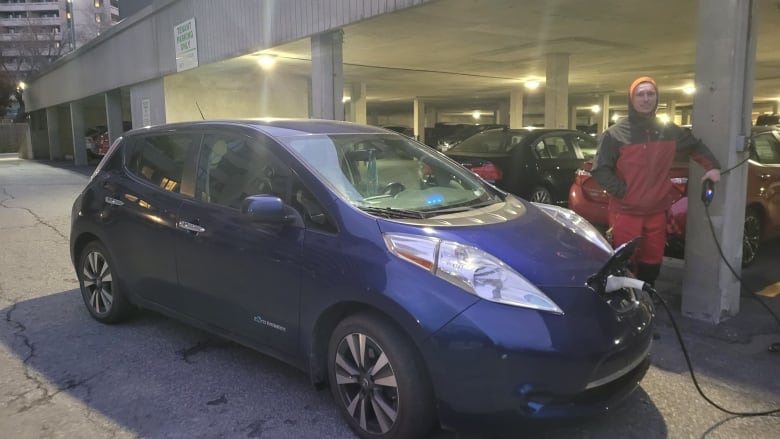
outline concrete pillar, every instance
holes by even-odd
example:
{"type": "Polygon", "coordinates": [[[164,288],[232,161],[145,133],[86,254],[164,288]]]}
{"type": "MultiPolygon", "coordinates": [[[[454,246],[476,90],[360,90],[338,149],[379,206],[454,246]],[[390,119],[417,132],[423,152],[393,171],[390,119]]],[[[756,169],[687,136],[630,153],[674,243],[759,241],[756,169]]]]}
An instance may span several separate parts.
{"type": "Polygon", "coordinates": [[[670,122],[675,123],[676,113],[676,100],[669,100],[667,103],[667,111],[670,121],[670,122]]]}
{"type": "Polygon", "coordinates": [[[343,31],[338,30],[311,36],[312,66],[312,118],[339,120],[344,120],[343,89],[343,55],[342,51],[343,39],[343,31]]]}
{"type": "Polygon", "coordinates": [[[438,119],[438,110],[434,107],[425,105],[425,120],[424,127],[429,126],[434,127],[438,119]]]}
{"type": "Polygon", "coordinates": [[[74,158],[74,164],[78,166],[87,164],[87,157],[85,135],[85,129],[83,105],[78,101],[70,102],[70,111],[72,134],[74,158]]]}
{"type": "Polygon", "coordinates": [[[115,89],[104,93],[105,101],[107,126],[110,144],[111,144],[124,132],[122,116],[121,91],[120,89],[115,89]]]}
{"type": "Polygon", "coordinates": [[[514,129],[523,127],[524,98],[524,94],[523,89],[515,89],[510,92],[509,111],[509,126],[514,129]]]}
{"type": "Polygon", "coordinates": [[[578,120],[577,115],[578,113],[576,105],[572,105],[570,106],[569,107],[569,114],[568,118],[569,122],[569,128],[572,129],[577,129],[577,124],[578,120]]]}
{"type": "Polygon", "coordinates": [[[778,112],[778,110],[779,102],[776,101],[771,104],[772,112],[772,114],[777,114],[778,112]]]}
{"type": "Polygon", "coordinates": [[[502,99],[498,104],[494,112],[495,116],[495,124],[503,124],[508,126],[510,121],[510,117],[509,102],[502,99]]]}
{"type": "Polygon", "coordinates": [[[546,61],[545,113],[545,127],[550,128],[566,128],[568,125],[568,83],[569,61],[569,54],[548,54],[546,61]]]}
{"type": "Polygon", "coordinates": [[[610,117],[610,96],[607,94],[601,96],[600,102],[601,110],[600,114],[596,122],[597,126],[596,131],[597,134],[601,134],[603,132],[609,127],[610,117]]]}
{"type": "Polygon", "coordinates": [[[49,156],[49,160],[64,160],[64,155],[60,141],[59,112],[58,107],[46,107],[46,121],[48,132],[49,156]]]}
{"type": "MultiPolygon", "coordinates": [[[[746,158],[745,137],[750,134],[756,35],[752,3],[729,0],[699,0],[698,5],[698,36],[695,72],[696,89],[693,108],[694,134],[707,144],[726,169],[746,158]]],[[[712,235],[718,240],[729,265],[739,273],[741,268],[743,226],[745,213],[747,166],[736,167],[716,185],[715,196],[708,210],[715,233],[710,230],[705,208],[700,199],[700,180],[704,170],[693,163],[690,168],[688,214],[682,301],[682,312],[686,316],[716,324],[737,314],[739,310],[740,284],[720,256],[712,235]]]]}
{"type": "Polygon", "coordinates": [[[422,99],[418,98],[414,98],[413,125],[415,138],[419,141],[423,143],[425,142],[425,105],[422,99]]]}
{"type": "Polygon", "coordinates": [[[349,113],[350,115],[349,120],[357,123],[363,124],[367,124],[366,95],[367,88],[365,83],[354,83],[351,87],[351,95],[349,109],[349,113]]]}

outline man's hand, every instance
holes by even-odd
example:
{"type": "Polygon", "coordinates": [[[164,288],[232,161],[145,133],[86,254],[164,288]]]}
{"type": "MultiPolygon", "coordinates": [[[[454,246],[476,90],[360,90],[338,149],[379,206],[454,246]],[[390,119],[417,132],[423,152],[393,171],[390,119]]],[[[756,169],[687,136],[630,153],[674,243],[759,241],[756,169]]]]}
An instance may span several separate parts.
{"type": "Polygon", "coordinates": [[[720,179],[720,170],[718,169],[710,169],[712,170],[707,171],[702,178],[702,182],[708,179],[712,180],[714,182],[718,182],[720,179]]]}

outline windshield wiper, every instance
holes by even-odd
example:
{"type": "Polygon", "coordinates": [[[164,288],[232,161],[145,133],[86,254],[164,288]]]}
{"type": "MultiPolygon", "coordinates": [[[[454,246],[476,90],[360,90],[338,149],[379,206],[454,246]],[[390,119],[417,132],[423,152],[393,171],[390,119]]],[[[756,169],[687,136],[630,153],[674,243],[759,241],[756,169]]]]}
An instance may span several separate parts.
{"type": "Polygon", "coordinates": [[[450,213],[455,213],[473,210],[488,206],[496,203],[496,200],[488,200],[471,205],[467,204],[471,202],[469,202],[457,205],[442,209],[424,211],[429,215],[436,215],[450,213]]]}
{"type": "Polygon", "coordinates": [[[426,214],[419,211],[390,208],[384,208],[368,206],[356,206],[361,210],[372,214],[389,218],[406,218],[423,219],[428,218],[426,214]]]}

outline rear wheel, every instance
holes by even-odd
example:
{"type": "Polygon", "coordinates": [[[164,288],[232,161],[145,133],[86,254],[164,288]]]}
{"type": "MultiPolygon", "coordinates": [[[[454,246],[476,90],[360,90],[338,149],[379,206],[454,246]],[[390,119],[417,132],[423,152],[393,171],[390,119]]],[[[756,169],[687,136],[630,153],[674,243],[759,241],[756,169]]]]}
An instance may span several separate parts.
{"type": "Polygon", "coordinates": [[[533,189],[530,197],[530,201],[534,202],[550,204],[552,203],[552,196],[549,190],[543,187],[539,186],[533,189]]]}
{"type": "Polygon", "coordinates": [[[746,266],[752,263],[756,258],[760,244],[761,230],[761,218],[759,214],[755,209],[750,208],[746,210],[743,235],[743,244],[742,267],[746,266]]]}
{"type": "Polygon", "coordinates": [[[92,317],[103,323],[114,323],[125,319],[132,313],[132,306],[120,289],[115,274],[112,270],[112,264],[105,249],[101,243],[94,241],[86,246],[80,255],[78,269],[78,277],[83,300],[92,317]]]}
{"type": "Polygon", "coordinates": [[[432,428],[435,420],[432,390],[420,359],[407,337],[382,318],[371,314],[360,314],[346,318],[336,326],[330,340],[328,354],[329,378],[331,390],[341,412],[353,430],[362,438],[425,438],[432,428]]]}

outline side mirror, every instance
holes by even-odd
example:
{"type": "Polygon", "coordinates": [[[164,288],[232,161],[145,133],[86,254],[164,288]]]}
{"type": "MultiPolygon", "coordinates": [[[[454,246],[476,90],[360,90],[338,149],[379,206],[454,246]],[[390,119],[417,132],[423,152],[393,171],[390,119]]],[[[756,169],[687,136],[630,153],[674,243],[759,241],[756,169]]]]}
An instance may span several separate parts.
{"type": "Polygon", "coordinates": [[[241,212],[254,222],[273,223],[279,223],[283,224],[293,222],[295,218],[289,214],[283,202],[279,197],[271,195],[254,195],[245,198],[242,202],[241,207],[241,212]]]}

